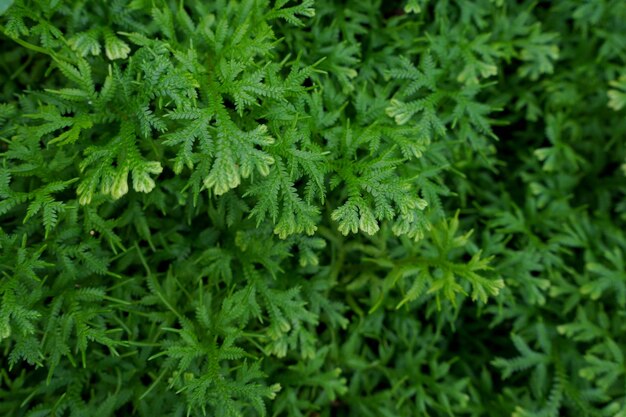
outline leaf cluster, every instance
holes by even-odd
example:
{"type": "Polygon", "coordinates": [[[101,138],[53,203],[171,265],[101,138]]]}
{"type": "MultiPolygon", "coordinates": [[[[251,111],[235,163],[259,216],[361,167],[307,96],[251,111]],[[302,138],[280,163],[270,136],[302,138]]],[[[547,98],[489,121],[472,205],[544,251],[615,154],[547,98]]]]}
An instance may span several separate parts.
{"type": "Polygon", "coordinates": [[[550,2],[495,0],[341,0],[114,0],[0,1],[0,261],[0,414],[10,416],[336,416],[625,416],[626,199],[626,118],[626,8],[621,0],[557,0],[550,2]]]}

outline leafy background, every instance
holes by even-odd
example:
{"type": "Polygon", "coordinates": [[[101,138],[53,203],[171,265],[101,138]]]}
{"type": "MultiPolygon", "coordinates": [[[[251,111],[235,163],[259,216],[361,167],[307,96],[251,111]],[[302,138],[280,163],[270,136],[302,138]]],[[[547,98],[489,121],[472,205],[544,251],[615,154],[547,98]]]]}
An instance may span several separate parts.
{"type": "Polygon", "coordinates": [[[314,1],[261,0],[215,1],[116,0],[111,2],[18,0],[0,2],[0,199],[0,362],[0,411],[7,416],[207,415],[372,416],[626,416],[624,219],[625,215],[626,8],[621,0],[508,1],[504,0],[314,1]]]}

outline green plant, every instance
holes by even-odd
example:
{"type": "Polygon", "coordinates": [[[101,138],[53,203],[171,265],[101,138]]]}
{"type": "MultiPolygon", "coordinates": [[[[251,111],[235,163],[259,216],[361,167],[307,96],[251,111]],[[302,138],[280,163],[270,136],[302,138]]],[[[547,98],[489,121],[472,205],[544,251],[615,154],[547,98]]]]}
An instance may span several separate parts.
{"type": "Polygon", "coordinates": [[[72,1],[0,0],[0,348],[0,413],[9,416],[181,415],[242,416],[626,416],[624,223],[626,219],[625,76],[626,8],[621,0],[475,1],[188,0],[72,1]]]}

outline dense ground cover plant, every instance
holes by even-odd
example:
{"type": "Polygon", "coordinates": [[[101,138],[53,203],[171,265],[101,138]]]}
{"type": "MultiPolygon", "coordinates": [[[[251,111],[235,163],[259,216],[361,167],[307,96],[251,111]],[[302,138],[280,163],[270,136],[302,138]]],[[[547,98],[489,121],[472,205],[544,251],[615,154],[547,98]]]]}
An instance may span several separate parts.
{"type": "Polygon", "coordinates": [[[626,284],[624,223],[626,219],[626,5],[622,0],[476,1],[187,0],[73,1],[0,0],[0,414],[10,416],[335,416],[626,416],[626,284]]]}

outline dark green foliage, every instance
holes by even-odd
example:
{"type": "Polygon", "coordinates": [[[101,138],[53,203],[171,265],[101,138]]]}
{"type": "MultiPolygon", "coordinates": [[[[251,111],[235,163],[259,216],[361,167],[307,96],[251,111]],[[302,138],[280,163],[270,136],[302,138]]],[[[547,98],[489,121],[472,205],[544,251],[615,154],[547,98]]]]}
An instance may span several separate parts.
{"type": "Polygon", "coordinates": [[[158,0],[70,1],[0,0],[0,414],[8,416],[393,416],[626,416],[626,227],[626,5],[623,0],[554,1],[458,0],[359,1],[355,0],[158,0]]]}

